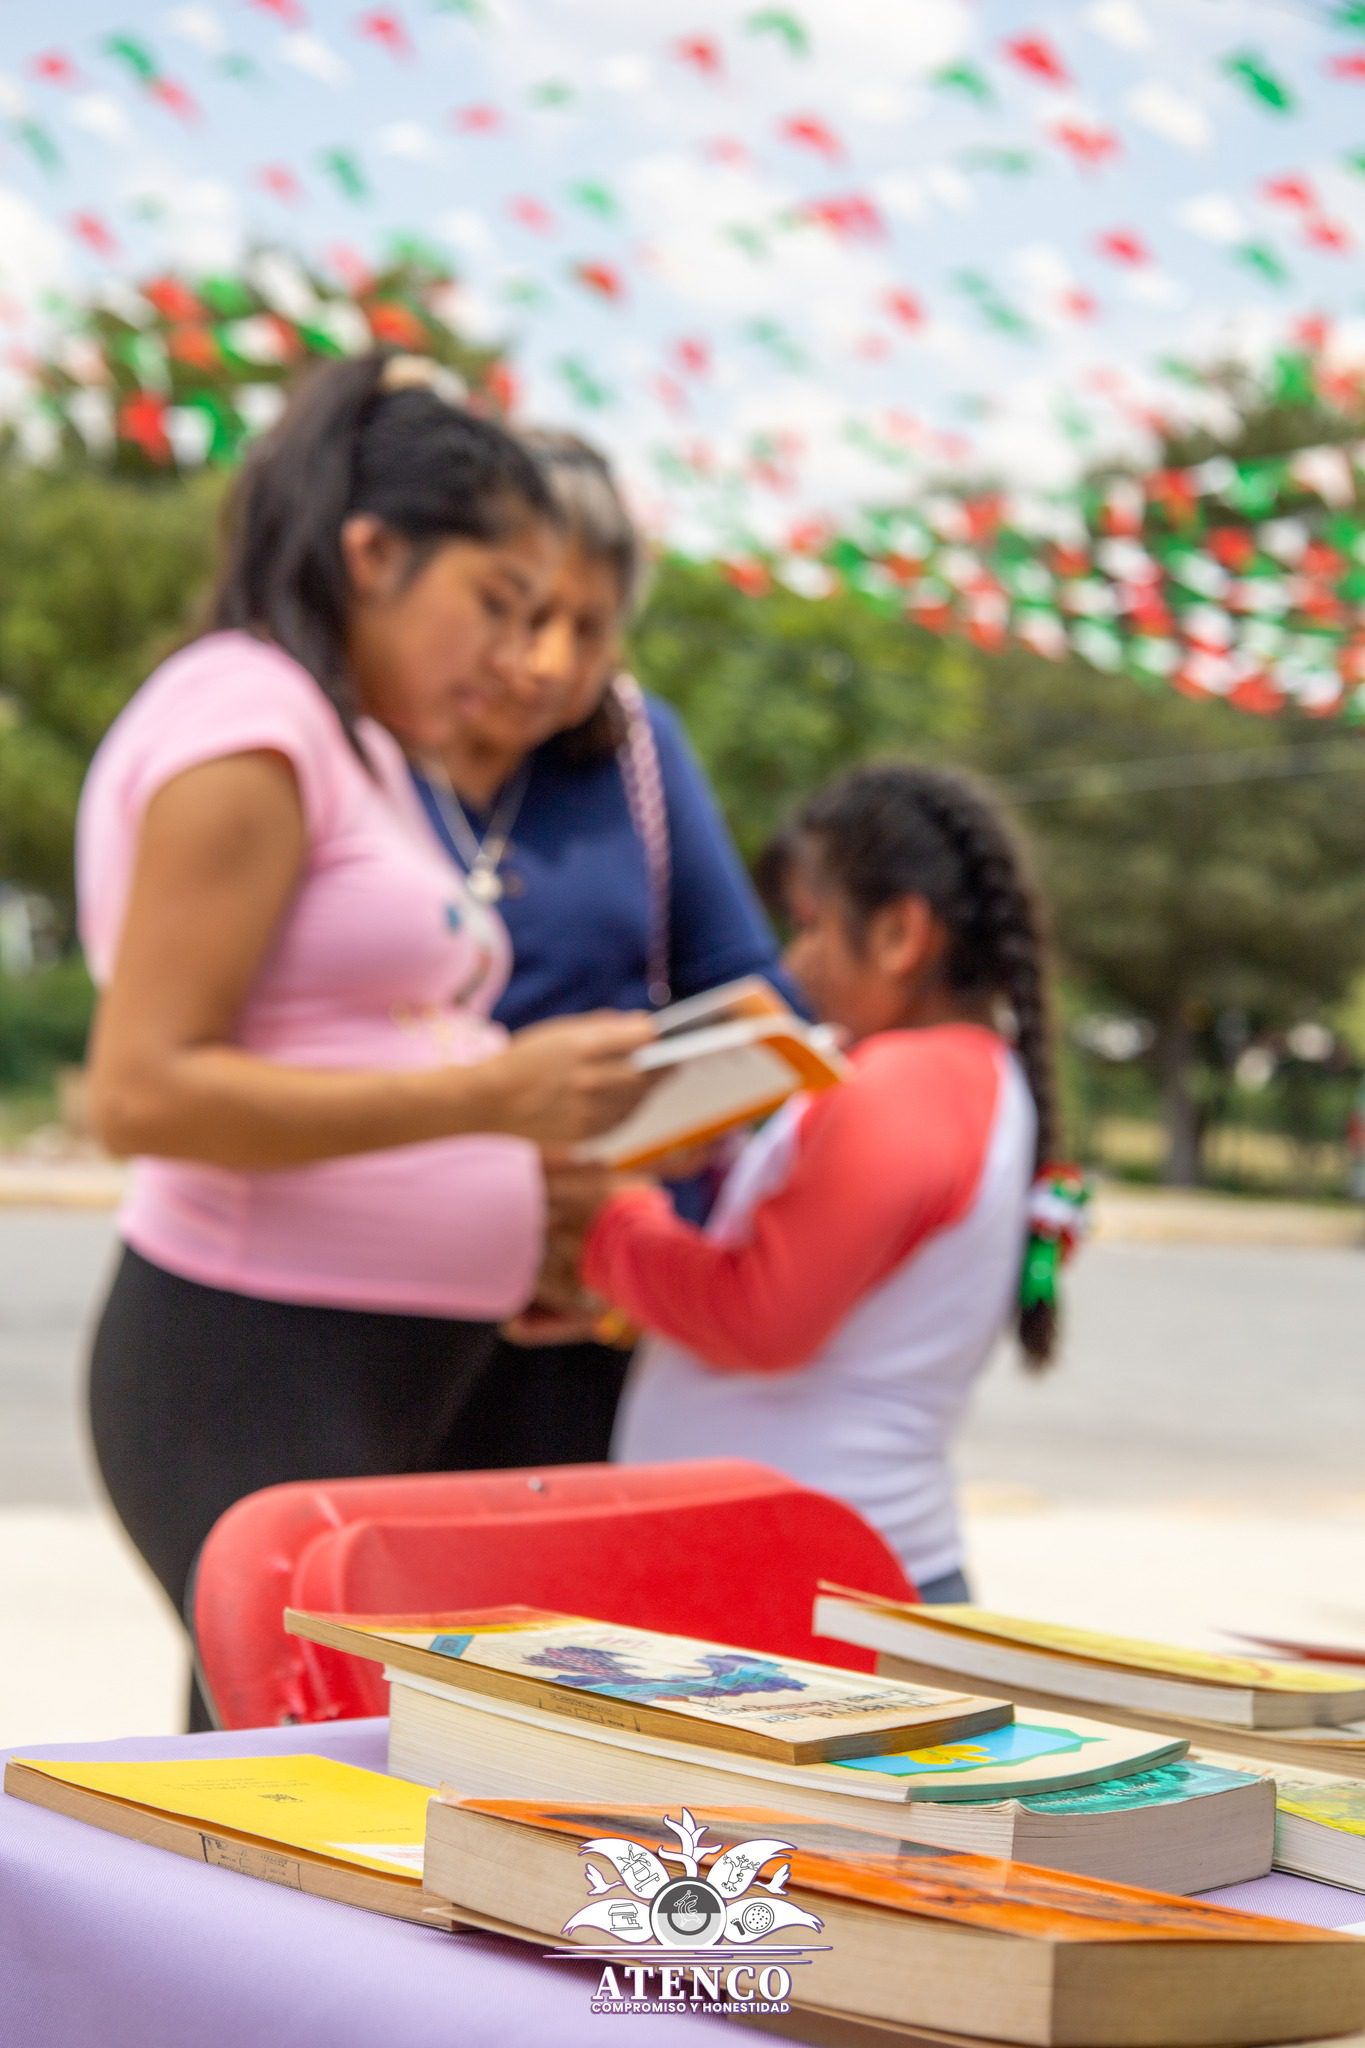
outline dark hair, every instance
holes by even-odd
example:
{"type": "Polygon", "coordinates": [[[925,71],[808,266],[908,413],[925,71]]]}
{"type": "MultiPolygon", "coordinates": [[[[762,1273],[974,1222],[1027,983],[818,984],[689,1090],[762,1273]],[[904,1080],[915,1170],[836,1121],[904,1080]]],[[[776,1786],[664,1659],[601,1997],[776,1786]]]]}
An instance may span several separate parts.
{"type": "Polygon", "coordinates": [[[377,351],[325,365],[304,379],[276,425],[251,450],[228,502],[223,563],[209,610],[210,630],[239,629],[267,636],[314,675],[354,741],[357,706],[345,656],[345,625],[349,586],[339,540],[343,523],[352,513],[370,513],[415,544],[414,575],[445,538],[497,542],[529,519],[559,519],[550,492],[537,464],[506,430],[472,413],[438,387],[441,373],[421,359],[377,351]]]}
{"type": "MultiPolygon", "coordinates": [[[[566,536],[591,559],[606,564],[616,580],[622,615],[630,615],[640,603],[645,577],[645,559],[641,538],[606,458],[588,442],[566,430],[535,428],[525,430],[520,438],[538,464],[553,497],[566,536]]],[[[610,684],[593,710],[579,725],[555,736],[556,750],[571,765],[583,765],[614,756],[626,738],[627,720],[610,684]]]]}
{"type": "MultiPolygon", "coordinates": [[[[858,769],[815,797],[797,814],[796,834],[815,843],[821,869],[847,901],[856,932],[880,909],[906,895],[923,897],[950,933],[943,969],[948,985],[957,995],[1002,1000],[1010,1012],[1013,1039],[1035,1103],[1037,1123],[1035,1171],[1055,1159],[1059,1137],[1051,1019],[1050,968],[1042,908],[1020,845],[1001,808],[987,790],[961,773],[909,763],[889,763],[858,769]]],[[[1020,1310],[1019,1337],[1030,1369],[1042,1369],[1053,1356],[1057,1333],[1056,1309],[1043,1303],[1020,1310]]]]}

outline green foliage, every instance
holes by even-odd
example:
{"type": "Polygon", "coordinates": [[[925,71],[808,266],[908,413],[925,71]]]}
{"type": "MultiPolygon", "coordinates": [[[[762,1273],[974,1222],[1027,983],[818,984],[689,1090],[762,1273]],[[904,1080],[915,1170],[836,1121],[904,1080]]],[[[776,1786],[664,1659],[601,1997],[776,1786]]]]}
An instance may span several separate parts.
{"type": "Polygon", "coordinates": [[[157,486],[83,472],[32,471],[12,462],[0,465],[0,875],[49,894],[69,924],[72,908],[72,828],[79,788],[93,748],[123,703],[190,623],[191,609],[208,581],[219,482],[208,478],[157,486]]]}
{"type": "Polygon", "coordinates": [[[744,594],[715,569],[669,560],[661,569],[633,638],[632,659],[649,686],[676,704],[744,854],[752,860],[801,798],[854,761],[879,754],[913,751],[951,757],[968,748],[975,715],[975,658],[960,645],[933,637],[852,594],[813,603],[780,589],[761,597],[744,594]]]}
{"type": "Polygon", "coordinates": [[[57,1066],[79,1063],[83,1055],[93,1006],[93,991],[82,961],[74,957],[19,978],[0,973],[0,1090],[31,1088],[46,1081],[57,1066]]]}

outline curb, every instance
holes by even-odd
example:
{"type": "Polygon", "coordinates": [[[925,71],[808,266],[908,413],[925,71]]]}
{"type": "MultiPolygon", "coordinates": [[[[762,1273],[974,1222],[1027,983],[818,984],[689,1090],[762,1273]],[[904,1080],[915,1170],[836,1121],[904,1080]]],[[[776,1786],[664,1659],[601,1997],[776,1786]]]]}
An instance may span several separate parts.
{"type": "MultiPolygon", "coordinates": [[[[1362,1210],[1159,1191],[1143,1194],[1102,1188],[1095,1202],[1094,1242],[1110,1244],[1279,1249],[1365,1249],[1365,1214],[1362,1210]]],[[[127,1169],[110,1160],[46,1161],[12,1156],[0,1161],[0,1209],[112,1211],[121,1203],[127,1183],[127,1169]]]]}

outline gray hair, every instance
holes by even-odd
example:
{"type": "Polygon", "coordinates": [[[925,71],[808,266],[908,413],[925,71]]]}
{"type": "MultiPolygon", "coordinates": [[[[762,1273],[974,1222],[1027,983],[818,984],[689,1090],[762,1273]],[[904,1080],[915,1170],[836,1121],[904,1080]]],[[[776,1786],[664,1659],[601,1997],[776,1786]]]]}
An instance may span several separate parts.
{"type": "Polygon", "coordinates": [[[531,428],[521,431],[519,438],[542,471],[569,539],[579,545],[587,555],[610,566],[620,589],[623,614],[632,614],[643,598],[647,567],[643,543],[607,461],[595,447],[568,430],[531,428]]]}

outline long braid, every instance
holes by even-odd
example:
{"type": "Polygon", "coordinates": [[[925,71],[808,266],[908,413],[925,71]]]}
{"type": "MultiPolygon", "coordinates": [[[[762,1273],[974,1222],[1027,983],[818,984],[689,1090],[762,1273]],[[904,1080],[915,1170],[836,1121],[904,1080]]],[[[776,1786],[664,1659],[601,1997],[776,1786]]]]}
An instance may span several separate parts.
{"type": "MultiPolygon", "coordinates": [[[[819,839],[825,867],[863,919],[906,893],[924,896],[951,935],[943,969],[950,988],[965,997],[1000,999],[1008,1007],[1010,1032],[1034,1101],[1037,1127],[1035,1171],[1057,1157],[1059,1138],[1047,948],[1042,907],[1017,838],[990,794],[964,775],[914,764],[892,763],[856,771],[805,808],[798,828],[819,839]]],[[[1057,1338],[1056,1308],[1043,1302],[1020,1310],[1019,1335],[1027,1366],[1038,1371],[1051,1361],[1057,1338]]]]}

